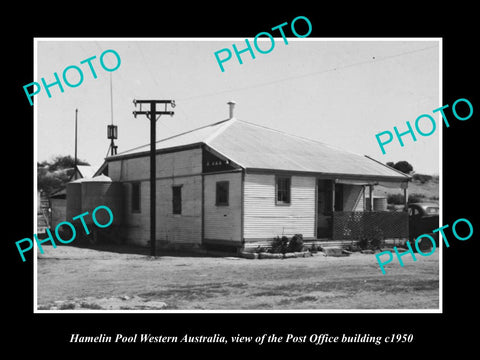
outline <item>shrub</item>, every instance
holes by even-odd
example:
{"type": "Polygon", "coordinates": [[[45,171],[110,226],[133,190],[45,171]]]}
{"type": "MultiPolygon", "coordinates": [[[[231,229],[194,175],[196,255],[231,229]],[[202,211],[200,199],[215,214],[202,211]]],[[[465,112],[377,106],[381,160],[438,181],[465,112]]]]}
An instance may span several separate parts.
{"type": "Polygon", "coordinates": [[[408,201],[410,203],[421,202],[425,200],[425,195],[423,194],[419,194],[415,193],[410,195],[409,194],[408,201]]]}
{"type": "Polygon", "coordinates": [[[428,181],[432,180],[433,177],[431,175],[421,174],[414,174],[412,179],[421,182],[423,184],[428,181]]]}
{"type": "Polygon", "coordinates": [[[361,250],[361,248],[358,244],[358,243],[356,244],[349,244],[345,249],[351,252],[357,252],[361,250]]]}
{"type": "Polygon", "coordinates": [[[287,249],[289,241],[287,237],[286,236],[282,236],[281,239],[278,235],[277,237],[273,239],[271,246],[271,252],[274,253],[283,253],[287,252],[287,249]]]}
{"type": "Polygon", "coordinates": [[[375,226],[369,233],[366,233],[361,236],[357,244],[358,246],[359,247],[363,250],[369,249],[370,250],[374,250],[378,249],[382,247],[384,242],[384,236],[383,232],[379,227],[375,226]]]}
{"type": "MultiPolygon", "coordinates": [[[[393,204],[400,205],[404,203],[404,198],[403,194],[389,194],[387,197],[387,203],[389,204],[393,204]]],[[[421,202],[425,200],[426,196],[423,194],[413,193],[408,196],[408,202],[410,203],[421,202]]]]}
{"type": "Polygon", "coordinates": [[[403,204],[404,200],[404,196],[401,194],[388,194],[387,199],[387,203],[392,204],[403,204]]]}
{"type": "Polygon", "coordinates": [[[303,235],[301,234],[295,234],[290,240],[288,244],[287,251],[290,252],[301,252],[303,249],[303,235]]]}
{"type": "Polygon", "coordinates": [[[378,249],[382,247],[384,242],[384,234],[382,230],[379,227],[375,226],[372,232],[371,237],[370,243],[371,249],[378,249]]]}
{"type": "Polygon", "coordinates": [[[267,250],[263,247],[259,245],[259,247],[258,245],[254,252],[259,253],[267,252],[265,251],[267,250]]]}

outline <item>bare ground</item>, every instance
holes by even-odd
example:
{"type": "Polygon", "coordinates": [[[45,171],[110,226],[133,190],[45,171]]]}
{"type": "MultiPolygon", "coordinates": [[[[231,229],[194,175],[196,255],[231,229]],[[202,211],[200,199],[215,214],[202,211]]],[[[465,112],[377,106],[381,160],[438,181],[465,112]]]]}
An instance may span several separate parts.
{"type": "Polygon", "coordinates": [[[409,255],[403,257],[405,266],[401,267],[396,259],[387,266],[385,276],[381,273],[374,254],[355,253],[347,257],[327,257],[320,253],[315,256],[304,258],[251,260],[233,257],[213,257],[189,255],[167,255],[154,258],[140,252],[134,253],[128,248],[119,248],[125,252],[81,248],[69,246],[56,247],[44,247],[45,255],[38,252],[37,269],[37,305],[39,310],[54,310],[58,309],[129,310],[287,310],[306,309],[311,310],[334,309],[439,309],[439,263],[438,249],[433,255],[426,257],[418,256],[415,263],[409,255]]]}

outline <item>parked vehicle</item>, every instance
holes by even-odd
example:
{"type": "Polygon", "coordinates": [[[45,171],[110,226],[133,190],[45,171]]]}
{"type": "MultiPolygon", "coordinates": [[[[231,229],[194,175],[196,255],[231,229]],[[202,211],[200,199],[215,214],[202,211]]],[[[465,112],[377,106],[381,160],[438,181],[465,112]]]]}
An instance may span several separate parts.
{"type": "MultiPolygon", "coordinates": [[[[439,206],[437,203],[429,202],[423,202],[421,203],[414,203],[408,204],[409,220],[409,239],[411,244],[413,245],[416,238],[423,234],[428,234],[434,238],[437,246],[438,246],[439,232],[433,233],[433,230],[437,229],[440,226],[439,221],[439,206]]],[[[418,245],[420,249],[425,249],[432,246],[431,241],[427,238],[423,238],[418,245]]]]}

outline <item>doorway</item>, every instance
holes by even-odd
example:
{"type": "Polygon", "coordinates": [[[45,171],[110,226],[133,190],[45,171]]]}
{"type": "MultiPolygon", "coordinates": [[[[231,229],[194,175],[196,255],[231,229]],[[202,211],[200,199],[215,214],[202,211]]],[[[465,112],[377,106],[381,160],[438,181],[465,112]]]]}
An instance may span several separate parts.
{"type": "Polygon", "coordinates": [[[333,180],[329,179],[317,179],[317,238],[324,238],[331,239],[333,232],[333,217],[334,211],[343,211],[343,184],[337,183],[333,180]]]}
{"type": "Polygon", "coordinates": [[[318,179],[317,182],[317,233],[316,237],[320,239],[323,238],[331,238],[332,234],[332,222],[333,210],[332,206],[333,200],[333,180],[318,179]]]}

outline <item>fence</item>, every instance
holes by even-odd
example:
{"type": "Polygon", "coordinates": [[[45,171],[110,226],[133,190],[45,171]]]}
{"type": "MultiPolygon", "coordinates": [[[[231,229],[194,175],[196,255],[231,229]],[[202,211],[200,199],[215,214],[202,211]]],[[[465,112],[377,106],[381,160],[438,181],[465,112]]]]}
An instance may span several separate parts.
{"type": "Polygon", "coordinates": [[[384,239],[399,238],[408,238],[409,231],[408,212],[342,212],[333,212],[333,229],[332,240],[358,240],[364,237],[380,236],[384,239]]]}

